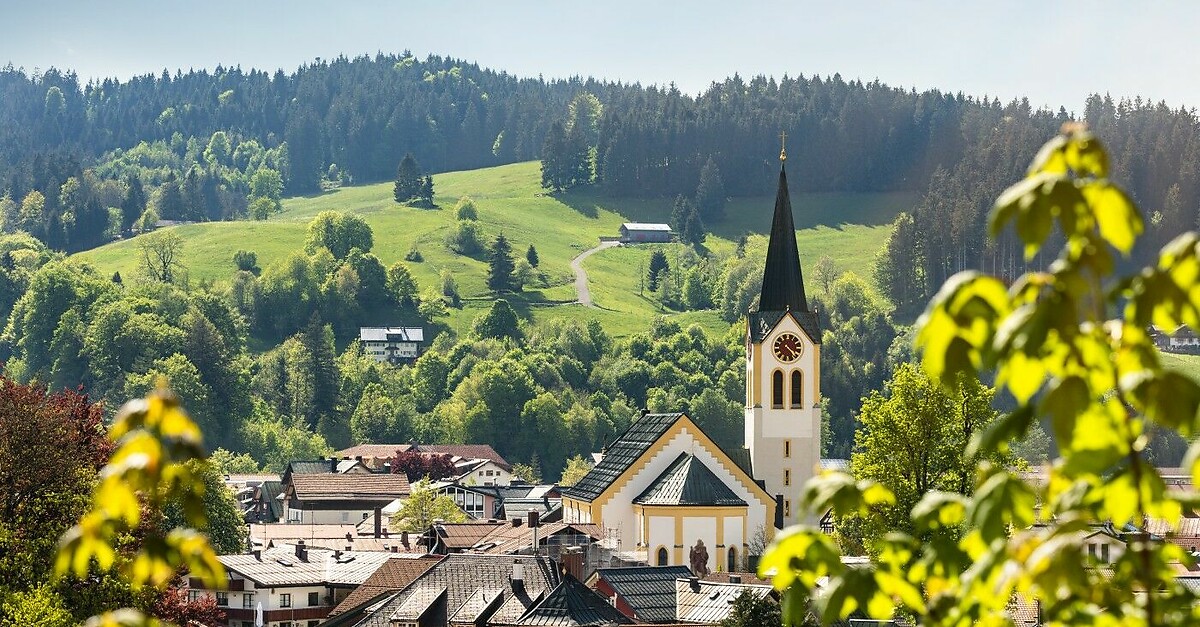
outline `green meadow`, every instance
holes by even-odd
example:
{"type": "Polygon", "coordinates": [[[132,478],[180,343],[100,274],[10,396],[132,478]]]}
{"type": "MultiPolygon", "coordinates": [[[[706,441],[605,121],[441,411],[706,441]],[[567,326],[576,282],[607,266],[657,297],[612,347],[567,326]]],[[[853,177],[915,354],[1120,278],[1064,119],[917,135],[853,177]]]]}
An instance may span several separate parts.
{"type": "MultiPolygon", "coordinates": [[[[436,209],[413,208],[393,202],[391,183],[347,187],[312,196],[285,199],[282,212],[263,222],[202,223],[172,227],[186,241],[182,259],[191,281],[226,282],[234,269],[233,254],[240,249],[255,252],[263,269],[303,248],[307,223],[320,211],[333,210],[360,214],[374,230],[374,252],[386,266],[401,259],[415,245],[425,261],[408,264],[421,286],[438,284],[443,268],[453,273],[465,300],[462,309],[452,310],[447,325],[462,332],[495,298],[486,288],[486,261],[452,253],[443,242],[455,224],[454,206],[462,195],[474,198],[481,227],[489,240],[501,231],[512,242],[514,253],[521,256],[532,242],[538,251],[544,281],[508,298],[525,318],[537,320],[565,317],[598,320],[612,335],[623,336],[645,328],[654,317],[665,314],[683,324],[698,323],[714,331],[727,328],[714,311],[677,313],[662,311],[652,293],[639,294],[639,268],[644,268],[654,246],[618,247],[599,252],[584,262],[596,308],[570,304],[576,298],[569,260],[597,244],[601,236],[614,236],[624,221],[663,221],[670,212],[671,199],[656,200],[609,198],[590,192],[551,195],[540,186],[540,165],[537,161],[435,175],[436,209]]],[[[887,224],[896,212],[910,209],[915,198],[908,194],[839,194],[792,195],[802,261],[810,265],[826,254],[842,269],[870,276],[874,256],[887,237],[887,224]]],[[[774,197],[731,199],[726,219],[709,238],[705,246],[715,253],[732,252],[736,238],[745,233],[764,233],[769,229],[774,197]]],[[[138,273],[137,237],[78,254],[104,272],[131,277],[138,273]]]]}

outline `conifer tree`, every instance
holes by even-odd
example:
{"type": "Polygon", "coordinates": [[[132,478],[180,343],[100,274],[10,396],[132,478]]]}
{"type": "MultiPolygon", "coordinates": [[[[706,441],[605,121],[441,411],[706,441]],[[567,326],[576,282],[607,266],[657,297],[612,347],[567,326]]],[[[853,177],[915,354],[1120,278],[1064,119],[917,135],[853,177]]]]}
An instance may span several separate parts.
{"type": "Polygon", "coordinates": [[[710,223],[720,222],[723,218],[726,200],[726,194],[719,170],[711,155],[702,169],[695,195],[695,204],[701,215],[702,219],[710,223]]]}
{"type": "Polygon", "coordinates": [[[421,196],[423,192],[424,180],[421,174],[420,168],[412,154],[408,152],[398,166],[394,187],[394,200],[399,203],[404,203],[421,196]]]}
{"type": "Polygon", "coordinates": [[[531,243],[526,253],[526,260],[528,261],[529,265],[535,268],[539,265],[539,257],[536,248],[531,243]]]}
{"type": "Polygon", "coordinates": [[[665,254],[661,249],[657,249],[651,254],[647,278],[647,287],[652,291],[656,291],[658,288],[660,276],[669,270],[669,266],[667,258],[665,254]]]}
{"type": "Polygon", "coordinates": [[[489,288],[497,292],[508,292],[513,290],[513,274],[515,266],[511,253],[511,245],[502,233],[496,236],[488,255],[489,271],[487,283],[489,288]]]}

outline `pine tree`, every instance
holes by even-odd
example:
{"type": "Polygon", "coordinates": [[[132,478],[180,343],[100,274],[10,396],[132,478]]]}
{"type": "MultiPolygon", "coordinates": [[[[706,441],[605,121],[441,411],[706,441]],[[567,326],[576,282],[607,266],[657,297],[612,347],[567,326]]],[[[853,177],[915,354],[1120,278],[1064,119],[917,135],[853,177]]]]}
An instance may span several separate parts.
{"type": "Polygon", "coordinates": [[[703,219],[711,224],[723,220],[726,200],[726,194],[719,170],[713,159],[709,157],[701,172],[699,183],[695,195],[695,204],[703,219]]]}
{"type": "Polygon", "coordinates": [[[121,233],[127,233],[132,229],[133,225],[146,209],[146,196],[139,177],[130,177],[127,182],[128,188],[121,206],[121,233]]]}
{"type": "Polygon", "coordinates": [[[526,253],[526,259],[530,265],[535,268],[539,265],[539,257],[536,248],[531,243],[526,253]]]}
{"type": "Polygon", "coordinates": [[[433,207],[434,186],[432,176],[427,174],[422,180],[422,183],[419,196],[423,206],[433,207]]]}
{"type": "Polygon", "coordinates": [[[683,241],[694,246],[698,246],[702,245],[706,238],[705,228],[698,211],[694,208],[686,218],[682,232],[680,235],[683,241]]]}
{"type": "Polygon", "coordinates": [[[399,203],[406,203],[413,199],[422,197],[425,181],[421,174],[420,168],[412,154],[408,152],[402,160],[397,169],[394,187],[394,200],[399,203]]]}
{"type": "Polygon", "coordinates": [[[660,276],[664,273],[669,271],[669,266],[667,258],[664,252],[660,249],[656,249],[651,255],[647,277],[647,286],[650,291],[656,291],[658,288],[660,276]]]}
{"type": "Polygon", "coordinates": [[[542,167],[542,186],[556,192],[561,191],[568,186],[565,174],[566,150],[566,134],[562,124],[556,121],[551,126],[544,140],[541,153],[542,167]]]}
{"type": "Polygon", "coordinates": [[[513,274],[515,266],[511,253],[511,245],[501,232],[495,239],[488,255],[489,266],[488,287],[496,292],[508,292],[513,290],[513,274]]]}

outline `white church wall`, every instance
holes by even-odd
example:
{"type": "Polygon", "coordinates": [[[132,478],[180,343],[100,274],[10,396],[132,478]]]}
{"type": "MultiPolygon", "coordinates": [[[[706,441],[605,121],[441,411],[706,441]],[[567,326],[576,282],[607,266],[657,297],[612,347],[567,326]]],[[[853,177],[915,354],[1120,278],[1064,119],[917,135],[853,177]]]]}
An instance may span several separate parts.
{"type": "Polygon", "coordinates": [[[707,565],[709,572],[713,572],[715,568],[715,555],[717,551],[718,540],[717,535],[717,519],[710,516],[702,516],[698,517],[685,517],[682,522],[683,534],[682,542],[683,546],[680,564],[691,566],[690,552],[696,545],[698,540],[703,540],[708,556],[707,565]]]}

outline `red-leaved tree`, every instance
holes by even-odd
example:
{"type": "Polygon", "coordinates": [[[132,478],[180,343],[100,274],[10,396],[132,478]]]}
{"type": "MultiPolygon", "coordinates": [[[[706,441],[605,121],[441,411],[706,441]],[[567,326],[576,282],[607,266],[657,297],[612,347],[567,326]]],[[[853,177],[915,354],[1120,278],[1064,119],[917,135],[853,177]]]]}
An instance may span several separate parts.
{"type": "Polygon", "coordinates": [[[455,475],[455,467],[450,454],[443,454],[424,453],[415,451],[397,451],[397,455],[391,459],[392,473],[404,473],[410,482],[415,482],[426,477],[432,480],[438,480],[455,475]]]}

